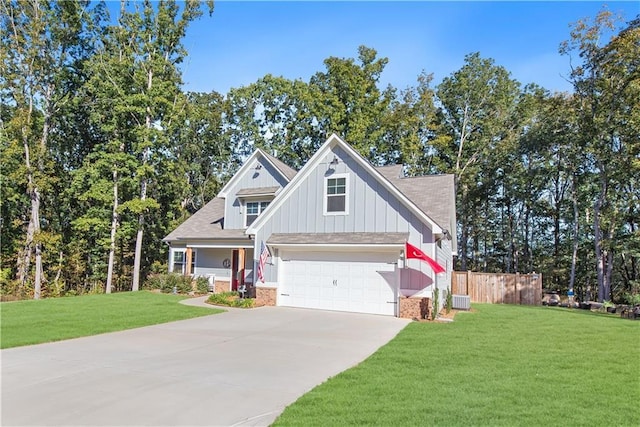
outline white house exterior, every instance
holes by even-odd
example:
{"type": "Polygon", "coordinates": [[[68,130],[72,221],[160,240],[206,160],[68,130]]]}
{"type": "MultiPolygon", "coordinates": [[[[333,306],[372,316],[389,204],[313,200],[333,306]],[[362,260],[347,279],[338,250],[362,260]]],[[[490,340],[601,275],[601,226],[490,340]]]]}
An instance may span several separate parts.
{"type": "Polygon", "coordinates": [[[337,135],[332,135],[298,173],[259,150],[254,153],[215,199],[164,239],[171,244],[170,262],[184,254],[184,261],[169,268],[197,275],[215,274],[220,290],[239,268],[233,253],[244,248],[244,280],[255,288],[255,296],[264,304],[424,318],[436,287],[440,289],[440,306],[451,282],[452,256],[456,250],[455,229],[456,225],[453,175],[434,175],[404,179],[401,165],[375,168],[337,135]],[[445,273],[436,275],[428,264],[415,259],[405,260],[404,251],[406,242],[419,248],[445,268],[445,273]],[[257,269],[262,242],[271,253],[264,267],[264,283],[251,273],[257,269]],[[188,247],[197,255],[191,269],[187,268],[188,247]],[[216,222],[222,226],[212,231],[210,223],[216,222]]]}

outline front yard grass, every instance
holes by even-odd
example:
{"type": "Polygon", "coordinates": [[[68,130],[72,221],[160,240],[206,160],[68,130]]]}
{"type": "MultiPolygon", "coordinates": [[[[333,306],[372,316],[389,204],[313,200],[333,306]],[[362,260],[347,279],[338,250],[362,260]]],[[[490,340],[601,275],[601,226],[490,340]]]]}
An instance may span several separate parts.
{"type": "Polygon", "coordinates": [[[218,313],[224,310],[188,306],[178,303],[185,296],[168,295],[141,291],[109,294],[1,303],[0,308],[0,348],[6,348],[55,341],[135,328],[218,313]]]}
{"type": "Polygon", "coordinates": [[[474,305],[475,313],[459,313],[453,323],[411,323],[390,342],[361,364],[336,376],[312,390],[286,409],[274,425],[295,425],[340,426],[344,425],[425,426],[479,425],[484,426],[546,425],[595,425],[636,426],[640,421],[640,322],[575,310],[555,308],[500,305],[474,305]]]}

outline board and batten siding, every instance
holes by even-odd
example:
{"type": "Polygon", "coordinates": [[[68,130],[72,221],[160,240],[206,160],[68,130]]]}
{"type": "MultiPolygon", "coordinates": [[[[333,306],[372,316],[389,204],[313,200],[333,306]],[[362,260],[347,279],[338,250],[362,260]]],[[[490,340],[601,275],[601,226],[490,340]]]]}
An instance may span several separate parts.
{"type": "Polygon", "coordinates": [[[271,187],[276,186],[283,187],[287,184],[287,180],[267,161],[260,155],[233,186],[228,189],[225,204],[225,228],[230,229],[242,229],[246,228],[244,222],[244,210],[241,201],[236,196],[237,192],[243,189],[250,188],[271,187]],[[258,164],[262,165],[261,169],[255,170],[258,164]]]}
{"type": "MultiPolygon", "coordinates": [[[[409,232],[409,241],[431,256],[435,256],[433,234],[430,228],[421,222],[418,218],[356,161],[337,146],[325,156],[282,204],[262,226],[255,236],[257,258],[261,241],[267,241],[271,233],[331,233],[354,232],[409,232]],[[323,211],[325,192],[325,178],[348,173],[348,215],[325,215],[323,211]],[[336,166],[329,165],[335,154],[340,160],[336,166]]],[[[433,282],[433,272],[427,265],[417,260],[411,260],[409,269],[403,269],[401,273],[402,288],[408,290],[407,295],[415,294],[433,282]]],[[[272,262],[265,265],[265,282],[277,282],[277,257],[272,252],[272,262]]]]}
{"type": "Polygon", "coordinates": [[[437,274],[437,288],[440,289],[440,296],[441,294],[440,303],[443,307],[446,300],[446,292],[452,292],[451,286],[451,273],[453,269],[453,262],[451,241],[447,239],[444,239],[436,246],[437,262],[446,269],[445,273],[437,274]]]}

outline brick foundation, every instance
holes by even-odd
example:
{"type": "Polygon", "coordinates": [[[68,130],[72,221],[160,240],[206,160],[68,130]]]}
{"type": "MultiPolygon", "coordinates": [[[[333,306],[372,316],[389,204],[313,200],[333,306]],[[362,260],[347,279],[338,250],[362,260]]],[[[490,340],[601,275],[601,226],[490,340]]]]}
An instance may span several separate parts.
{"type": "Polygon", "coordinates": [[[228,292],[231,290],[230,283],[229,281],[220,281],[216,280],[214,284],[214,293],[218,294],[216,293],[228,292]]]}
{"type": "Polygon", "coordinates": [[[398,316],[402,318],[419,319],[425,319],[430,317],[431,313],[431,302],[429,298],[420,298],[400,297],[400,316],[398,316]]]}
{"type": "Polygon", "coordinates": [[[277,288],[259,287],[255,288],[256,294],[256,305],[261,306],[275,306],[277,297],[277,288]]]}

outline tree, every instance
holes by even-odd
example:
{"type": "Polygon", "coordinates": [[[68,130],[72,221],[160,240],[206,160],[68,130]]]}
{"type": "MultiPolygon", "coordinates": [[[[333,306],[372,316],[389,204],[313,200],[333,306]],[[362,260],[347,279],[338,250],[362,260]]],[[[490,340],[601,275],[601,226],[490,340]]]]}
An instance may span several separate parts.
{"type": "Polygon", "coordinates": [[[492,243],[488,227],[492,213],[488,202],[497,192],[495,176],[499,174],[511,149],[506,145],[513,143],[514,132],[520,124],[512,122],[519,94],[520,84],[511,78],[509,72],[503,67],[495,65],[492,59],[482,59],[478,52],[465,56],[465,64],[462,68],[443,80],[437,89],[440,111],[446,137],[435,139],[433,143],[440,164],[444,171],[455,174],[459,226],[460,230],[460,267],[466,271],[469,261],[486,270],[489,247],[492,243]]]}
{"type": "Polygon", "coordinates": [[[293,167],[299,168],[310,158],[332,132],[342,136],[364,156],[376,164],[384,164],[398,157],[397,149],[390,137],[389,126],[391,102],[395,96],[395,90],[388,88],[382,92],[378,87],[379,78],[388,60],[384,58],[376,58],[378,52],[361,45],[358,60],[330,57],[324,61],[326,71],[317,73],[307,82],[268,75],[245,87],[233,89],[227,94],[224,127],[239,156],[248,155],[256,146],[271,151],[277,151],[278,157],[293,167]]]}
{"type": "Polygon", "coordinates": [[[606,44],[601,44],[607,33],[615,30],[616,23],[610,12],[603,10],[593,20],[585,19],[574,24],[571,33],[571,39],[561,45],[560,52],[569,56],[577,52],[581,60],[580,64],[572,68],[570,76],[579,103],[578,112],[578,123],[581,135],[584,139],[587,167],[594,179],[595,189],[593,209],[593,225],[594,247],[598,285],[598,300],[611,300],[617,235],[633,233],[637,228],[636,207],[626,207],[629,201],[637,201],[639,133],[638,120],[638,100],[640,96],[640,72],[638,59],[640,55],[640,19],[636,18],[623,29],[612,36],[606,44]],[[623,218],[632,212],[630,226],[626,231],[622,230],[623,218]]]}
{"type": "Polygon", "coordinates": [[[437,163],[432,145],[433,141],[439,138],[444,138],[435,102],[435,92],[431,85],[434,76],[423,72],[418,77],[416,87],[410,87],[400,92],[400,96],[391,102],[389,113],[383,123],[386,132],[384,145],[386,148],[385,152],[378,150],[383,158],[383,163],[396,164],[402,164],[406,166],[408,175],[421,175],[438,171],[441,165],[437,163]]]}
{"type": "MultiPolygon", "coordinates": [[[[132,290],[137,291],[139,287],[142,257],[142,247],[147,213],[158,206],[157,201],[147,196],[155,174],[157,163],[162,156],[163,150],[168,146],[167,135],[181,111],[182,101],[180,72],[177,66],[181,63],[186,53],[181,43],[189,23],[202,15],[201,4],[197,1],[188,1],[183,4],[182,11],[175,1],[161,1],[155,4],[147,0],[141,4],[135,3],[133,11],[127,11],[123,5],[118,23],[127,37],[112,37],[105,42],[118,46],[109,51],[124,56],[128,70],[129,86],[119,88],[123,93],[117,100],[121,109],[127,110],[130,115],[130,122],[133,126],[131,149],[138,163],[135,174],[135,178],[139,186],[139,197],[122,203],[122,209],[127,209],[138,216],[132,282],[132,290]]],[[[214,4],[210,2],[209,7],[211,12],[214,4]]]]}
{"type": "Polygon", "coordinates": [[[91,27],[93,14],[87,11],[87,2],[51,2],[35,1],[5,1],[0,4],[2,14],[1,29],[2,39],[0,55],[3,59],[3,70],[0,74],[3,104],[11,106],[13,112],[7,122],[3,122],[3,133],[8,140],[7,149],[14,152],[18,145],[22,147],[23,160],[20,184],[25,190],[29,200],[24,241],[16,262],[17,277],[20,288],[24,288],[30,280],[31,262],[34,258],[33,297],[39,299],[44,281],[43,258],[47,240],[51,243],[52,233],[44,233],[40,225],[48,220],[42,216],[42,203],[55,181],[54,166],[51,155],[51,137],[57,130],[60,109],[71,99],[70,83],[74,82],[72,75],[82,75],[78,71],[88,52],[86,40],[91,27]]]}
{"type": "Polygon", "coordinates": [[[329,57],[324,62],[327,71],[317,73],[309,80],[313,96],[311,110],[326,133],[324,137],[333,132],[338,133],[366,158],[376,164],[384,164],[386,153],[392,150],[386,145],[384,124],[387,118],[391,102],[395,96],[394,88],[389,87],[382,91],[378,87],[379,80],[384,68],[388,62],[388,58],[377,58],[376,50],[361,45],[358,50],[358,64],[352,59],[329,57]]]}
{"type": "Polygon", "coordinates": [[[184,182],[177,180],[172,181],[180,186],[179,192],[180,207],[186,212],[193,213],[205,205],[209,200],[215,196],[227,179],[231,177],[231,171],[237,163],[234,157],[233,148],[229,141],[224,138],[222,120],[224,105],[224,98],[216,92],[208,93],[200,93],[188,92],[186,96],[185,115],[186,119],[182,126],[176,127],[177,135],[173,138],[177,143],[172,150],[175,157],[170,160],[177,162],[179,171],[174,175],[185,178],[184,182]]]}

